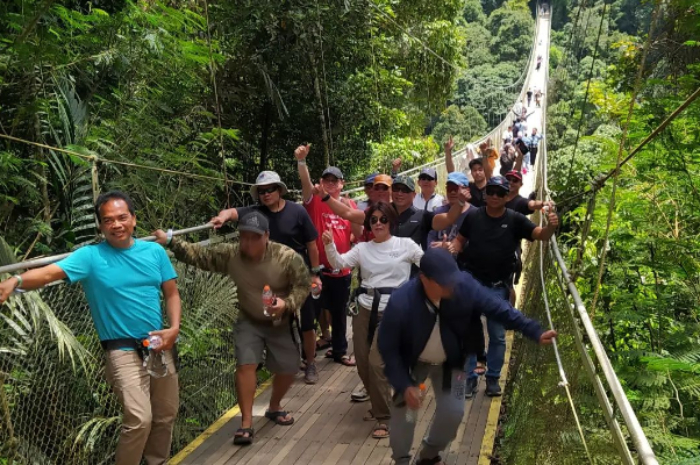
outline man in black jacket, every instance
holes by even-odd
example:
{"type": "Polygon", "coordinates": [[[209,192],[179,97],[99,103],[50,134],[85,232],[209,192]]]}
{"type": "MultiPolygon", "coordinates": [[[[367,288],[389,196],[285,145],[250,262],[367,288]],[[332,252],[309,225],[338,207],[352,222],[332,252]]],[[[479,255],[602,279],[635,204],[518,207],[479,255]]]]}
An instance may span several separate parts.
{"type": "Polygon", "coordinates": [[[439,454],[455,436],[464,414],[464,398],[466,379],[464,368],[466,358],[470,351],[468,334],[473,321],[472,316],[476,311],[500,322],[507,328],[518,330],[531,339],[548,345],[556,335],[554,330],[543,331],[537,322],[527,318],[503,300],[496,298],[466,272],[461,272],[451,254],[446,249],[432,248],[427,250],[420,262],[421,274],[395,291],[386,308],[379,330],[378,347],[385,363],[385,373],[396,394],[397,402],[392,412],[390,442],[396,464],[409,464],[415,424],[407,416],[407,409],[419,410],[423,396],[418,386],[430,375],[435,394],[436,404],[435,419],[423,444],[418,465],[442,464],[439,454]]]}

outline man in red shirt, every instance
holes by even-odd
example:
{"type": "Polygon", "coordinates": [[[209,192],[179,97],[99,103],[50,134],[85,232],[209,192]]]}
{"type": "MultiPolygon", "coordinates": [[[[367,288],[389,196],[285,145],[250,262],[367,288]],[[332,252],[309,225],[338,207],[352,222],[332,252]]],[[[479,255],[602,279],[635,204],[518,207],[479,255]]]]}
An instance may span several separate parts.
{"type": "MultiPolygon", "coordinates": [[[[331,197],[338,200],[344,184],[342,171],[335,167],[329,167],[324,170],[319,183],[326,194],[322,197],[314,194],[314,187],[306,163],[306,158],[309,152],[309,145],[303,145],[294,150],[302,185],[303,204],[319,234],[318,242],[320,263],[325,267],[321,274],[322,283],[321,304],[323,310],[328,310],[331,315],[332,335],[332,349],[328,352],[336,362],[349,366],[355,366],[355,360],[348,356],[346,305],[349,299],[351,282],[351,269],[333,269],[329,262],[325,252],[325,248],[320,238],[325,231],[331,231],[337,249],[340,254],[350,251],[351,245],[352,226],[350,222],[336,215],[326,203],[331,197]]],[[[352,200],[343,199],[352,209],[357,207],[352,200]]]]}

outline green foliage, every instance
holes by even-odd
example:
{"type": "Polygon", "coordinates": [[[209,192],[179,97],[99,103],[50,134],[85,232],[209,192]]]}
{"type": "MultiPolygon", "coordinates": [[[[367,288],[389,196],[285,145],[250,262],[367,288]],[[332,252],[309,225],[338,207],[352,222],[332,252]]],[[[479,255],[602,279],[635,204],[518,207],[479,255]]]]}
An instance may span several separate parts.
{"type": "Polygon", "coordinates": [[[451,105],[441,114],[435,126],[432,131],[432,136],[439,145],[443,145],[451,135],[457,147],[461,147],[477,138],[487,133],[487,126],[486,122],[476,109],[469,107],[462,109],[455,105],[451,105]]]}
{"type": "Polygon", "coordinates": [[[391,173],[391,161],[397,158],[401,158],[403,163],[409,166],[413,166],[426,163],[434,159],[440,150],[439,145],[434,141],[432,137],[407,137],[388,139],[381,143],[371,143],[372,153],[370,172],[375,171],[386,173],[391,173]]]}

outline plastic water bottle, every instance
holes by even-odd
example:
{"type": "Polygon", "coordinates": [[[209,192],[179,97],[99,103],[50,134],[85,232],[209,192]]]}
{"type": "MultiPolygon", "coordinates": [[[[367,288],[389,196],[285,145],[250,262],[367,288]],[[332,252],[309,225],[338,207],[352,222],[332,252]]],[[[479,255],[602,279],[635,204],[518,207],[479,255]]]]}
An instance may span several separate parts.
{"type": "Polygon", "coordinates": [[[263,291],[262,296],[263,314],[267,317],[272,317],[272,315],[268,312],[268,308],[274,305],[275,297],[271,290],[269,285],[265,285],[263,291]]]}
{"type": "Polygon", "coordinates": [[[321,294],[321,289],[316,283],[312,283],[311,288],[311,295],[313,299],[319,299],[321,294]]]}
{"type": "MultiPolygon", "coordinates": [[[[417,421],[418,413],[418,409],[414,410],[407,406],[406,413],[406,422],[415,424],[417,421]]],[[[426,391],[426,386],[422,382],[419,386],[419,393],[420,391],[419,397],[421,404],[425,397],[426,391]]]]}
{"type": "Polygon", "coordinates": [[[162,337],[158,335],[151,335],[146,339],[144,340],[143,345],[150,350],[156,350],[160,348],[162,346],[163,342],[162,337]]]}

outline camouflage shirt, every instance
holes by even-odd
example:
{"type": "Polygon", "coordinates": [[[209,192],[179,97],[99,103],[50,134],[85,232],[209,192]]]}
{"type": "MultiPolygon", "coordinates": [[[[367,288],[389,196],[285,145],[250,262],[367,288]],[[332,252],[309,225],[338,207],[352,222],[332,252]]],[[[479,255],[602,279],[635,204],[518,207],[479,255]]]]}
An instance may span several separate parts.
{"type": "Polygon", "coordinates": [[[302,257],[292,249],[279,243],[269,242],[263,259],[259,262],[254,262],[243,257],[239,251],[239,243],[228,243],[211,246],[204,246],[174,239],[170,247],[178,260],[204,270],[228,275],[237,287],[239,307],[248,317],[259,322],[267,322],[271,320],[263,314],[262,295],[264,286],[268,285],[276,296],[285,300],[287,312],[298,313],[309,293],[311,277],[302,257]]]}

